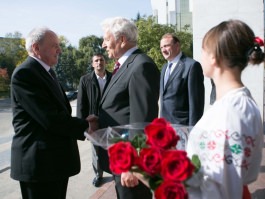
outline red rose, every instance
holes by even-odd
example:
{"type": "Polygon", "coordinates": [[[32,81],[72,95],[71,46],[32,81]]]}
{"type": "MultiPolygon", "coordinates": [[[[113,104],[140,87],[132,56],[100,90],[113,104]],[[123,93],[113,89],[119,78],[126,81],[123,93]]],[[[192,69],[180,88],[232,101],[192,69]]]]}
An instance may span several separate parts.
{"type": "Polygon", "coordinates": [[[161,165],[161,174],[165,181],[167,180],[178,181],[183,181],[190,177],[192,174],[195,168],[188,157],[187,158],[187,154],[185,151],[175,150],[170,150],[163,152],[162,157],[163,155],[163,157],[161,165]]]}
{"type": "Polygon", "coordinates": [[[144,148],[140,151],[139,164],[140,165],[138,165],[141,169],[147,173],[152,176],[156,174],[160,173],[161,167],[161,159],[162,161],[161,151],[157,148],[144,148]]]}
{"type": "Polygon", "coordinates": [[[185,188],[182,183],[171,181],[164,181],[155,191],[155,198],[158,199],[188,199],[188,194],[185,188]]]}
{"type": "Polygon", "coordinates": [[[165,119],[161,118],[156,118],[158,119],[154,119],[152,123],[146,126],[144,131],[147,137],[147,141],[146,142],[147,144],[153,146],[151,147],[156,147],[164,149],[169,149],[176,146],[177,143],[179,139],[179,137],[176,133],[174,129],[165,119]]]}
{"type": "Polygon", "coordinates": [[[119,142],[109,147],[108,152],[110,165],[110,169],[113,173],[117,174],[121,174],[122,172],[126,172],[130,170],[131,166],[132,167],[137,156],[137,152],[135,148],[132,146],[130,142],[119,142]]]}

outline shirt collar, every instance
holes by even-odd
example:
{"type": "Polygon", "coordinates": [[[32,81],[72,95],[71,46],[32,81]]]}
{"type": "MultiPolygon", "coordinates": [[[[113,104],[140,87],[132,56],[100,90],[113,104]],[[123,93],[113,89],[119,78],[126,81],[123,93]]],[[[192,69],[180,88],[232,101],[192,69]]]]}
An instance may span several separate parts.
{"type": "Polygon", "coordinates": [[[126,51],[122,56],[122,57],[119,58],[118,61],[120,64],[121,67],[123,64],[127,59],[134,51],[138,49],[138,47],[136,46],[126,51]]]}
{"type": "Polygon", "coordinates": [[[51,67],[39,59],[35,57],[30,55],[30,57],[31,57],[40,63],[44,68],[48,73],[51,67]]]}
{"type": "Polygon", "coordinates": [[[173,60],[168,63],[170,63],[177,64],[180,59],[182,55],[182,52],[180,52],[173,60]]]}
{"type": "Polygon", "coordinates": [[[106,72],[104,76],[105,77],[101,77],[95,73],[95,74],[98,80],[99,79],[106,79],[106,72]]]}

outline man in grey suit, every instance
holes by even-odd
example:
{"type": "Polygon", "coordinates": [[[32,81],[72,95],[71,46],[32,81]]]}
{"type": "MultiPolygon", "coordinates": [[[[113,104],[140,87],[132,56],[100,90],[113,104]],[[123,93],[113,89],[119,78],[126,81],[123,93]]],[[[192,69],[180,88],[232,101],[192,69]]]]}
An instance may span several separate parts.
{"type": "Polygon", "coordinates": [[[11,97],[13,116],[13,124],[15,133],[13,137],[11,151],[11,178],[20,181],[20,185],[23,199],[65,199],[69,177],[80,173],[80,160],[77,139],[81,140],[85,139],[84,132],[88,127],[88,121],[71,116],[71,107],[69,102],[57,79],[52,67],[57,64],[61,50],[58,36],[52,31],[46,28],[38,28],[31,31],[26,39],[26,46],[29,56],[21,65],[16,68],[12,76],[11,83],[11,97]]]}
{"type": "MultiPolygon", "coordinates": [[[[159,86],[160,73],[156,65],[152,59],[138,49],[137,44],[137,28],[133,22],[127,19],[118,17],[116,18],[106,19],[102,24],[104,34],[102,47],[107,51],[109,57],[114,59],[120,63],[115,65],[119,67],[112,76],[112,78],[102,97],[99,109],[99,127],[104,128],[111,126],[123,125],[132,123],[145,122],[150,122],[158,116],[158,108],[159,86]]],[[[140,182],[138,180],[131,172],[126,172],[118,176],[114,174],[115,186],[118,199],[138,199],[140,198],[151,199],[152,195],[149,189],[140,182]]],[[[101,168],[106,171],[110,171],[109,166],[107,151],[102,148],[99,151],[99,160],[101,168]]]]}
{"type": "MultiPolygon", "coordinates": [[[[106,62],[103,54],[97,53],[92,56],[92,66],[94,69],[94,71],[81,77],[79,82],[77,102],[77,117],[82,118],[87,118],[87,116],[93,114],[98,115],[99,104],[103,93],[105,88],[108,84],[111,78],[111,73],[106,70],[106,62]]],[[[98,148],[100,147],[92,144],[92,164],[94,172],[96,176],[93,180],[92,184],[96,187],[98,187],[101,185],[103,178],[103,170],[100,168],[98,160],[98,148]]]]}
{"type": "Polygon", "coordinates": [[[200,63],[186,56],[181,52],[180,41],[174,34],[168,33],[163,35],[161,39],[160,44],[161,51],[164,57],[168,62],[168,63],[164,65],[161,72],[160,85],[160,98],[159,100],[160,104],[159,115],[167,120],[172,124],[189,125],[194,126],[201,117],[203,113],[204,109],[204,96],[205,92],[204,87],[204,78],[202,70],[200,63]]]}

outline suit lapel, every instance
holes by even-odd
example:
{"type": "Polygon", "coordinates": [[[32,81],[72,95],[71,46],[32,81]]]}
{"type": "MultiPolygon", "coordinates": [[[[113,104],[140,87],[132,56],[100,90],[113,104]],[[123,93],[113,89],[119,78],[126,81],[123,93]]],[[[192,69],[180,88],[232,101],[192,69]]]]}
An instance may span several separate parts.
{"type": "Polygon", "coordinates": [[[106,87],[101,100],[101,104],[102,104],[108,94],[113,86],[114,86],[119,79],[126,70],[127,69],[127,65],[128,64],[124,63],[121,68],[117,71],[117,73],[113,76],[112,77],[107,87],[106,87]]]}
{"type": "Polygon", "coordinates": [[[161,75],[160,85],[160,89],[162,92],[163,94],[164,91],[164,87],[165,89],[164,84],[164,79],[165,73],[167,66],[167,64],[164,64],[162,68],[161,75]]]}
{"type": "Polygon", "coordinates": [[[60,84],[60,86],[61,88],[58,88],[57,84],[56,83],[48,72],[42,67],[40,63],[35,60],[36,59],[30,58],[33,59],[36,63],[36,67],[33,68],[37,70],[37,74],[40,74],[40,79],[42,79],[47,86],[52,92],[52,93],[59,103],[60,103],[65,107],[68,112],[71,112],[71,107],[66,96],[61,86],[60,84]],[[60,89],[62,90],[62,94],[61,94],[59,89],[60,89]]]}
{"type": "MultiPolygon", "coordinates": [[[[185,65],[184,60],[185,56],[183,54],[175,68],[174,69],[169,77],[169,78],[166,84],[165,89],[166,91],[166,89],[169,85],[174,79],[177,75],[178,75],[185,69],[185,65]]],[[[164,78],[164,75],[163,76],[164,78]]]]}
{"type": "Polygon", "coordinates": [[[129,67],[129,66],[134,59],[137,55],[137,54],[141,52],[138,48],[137,50],[136,50],[131,54],[120,68],[115,74],[116,75],[112,76],[110,81],[104,92],[102,97],[100,105],[101,104],[104,102],[104,101],[106,97],[112,88],[114,84],[115,85],[122,75],[126,72],[129,67]]]}

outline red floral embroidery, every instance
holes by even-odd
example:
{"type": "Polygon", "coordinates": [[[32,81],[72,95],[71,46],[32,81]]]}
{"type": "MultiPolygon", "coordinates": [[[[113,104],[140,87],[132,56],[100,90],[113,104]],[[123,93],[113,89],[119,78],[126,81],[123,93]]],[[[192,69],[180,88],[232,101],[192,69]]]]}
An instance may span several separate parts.
{"type": "Polygon", "coordinates": [[[250,136],[243,135],[245,139],[245,141],[247,144],[253,146],[251,147],[255,147],[255,142],[254,144],[255,140],[250,136]]]}
{"type": "Polygon", "coordinates": [[[247,146],[244,150],[244,153],[246,157],[250,157],[251,155],[251,149],[248,147],[247,146]]]}
{"type": "Polygon", "coordinates": [[[219,154],[214,154],[213,157],[212,157],[215,162],[221,162],[225,159],[219,154]]]}
{"type": "Polygon", "coordinates": [[[246,161],[248,160],[244,160],[242,163],[241,167],[246,169],[247,171],[249,168],[250,163],[248,162],[246,161]]]}
{"type": "Polygon", "coordinates": [[[208,149],[210,150],[214,150],[216,147],[216,142],[215,141],[212,141],[208,142],[207,146],[208,144],[208,149]]]}

